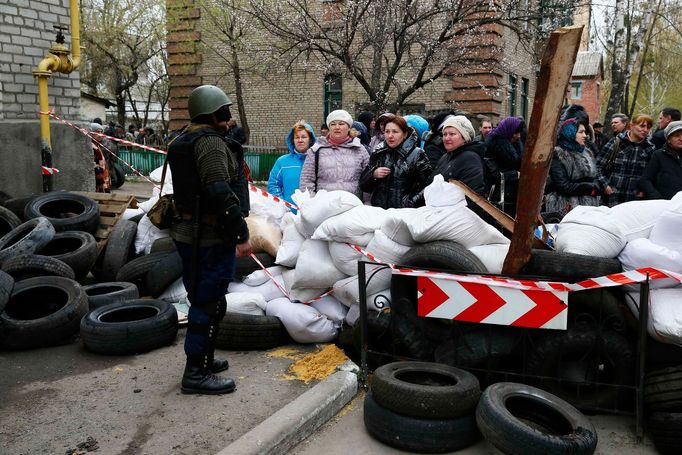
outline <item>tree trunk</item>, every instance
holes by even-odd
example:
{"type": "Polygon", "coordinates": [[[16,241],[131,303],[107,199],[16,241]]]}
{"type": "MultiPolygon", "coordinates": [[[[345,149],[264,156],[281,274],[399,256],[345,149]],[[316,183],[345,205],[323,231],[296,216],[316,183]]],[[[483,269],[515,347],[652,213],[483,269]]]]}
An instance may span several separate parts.
{"type": "Polygon", "coordinates": [[[241,71],[239,58],[236,46],[232,44],[231,46],[233,70],[235,83],[235,92],[237,99],[237,106],[242,129],[245,135],[245,143],[249,144],[250,129],[244,104],[243,93],[243,85],[241,77],[241,71]]]}
{"type": "Polygon", "coordinates": [[[610,124],[610,120],[613,114],[619,111],[624,97],[626,77],[625,76],[626,62],[625,35],[624,6],[622,2],[616,2],[614,14],[615,16],[615,25],[614,42],[612,51],[613,55],[611,66],[611,89],[605,114],[605,124],[604,129],[607,135],[612,131],[610,124]]]}

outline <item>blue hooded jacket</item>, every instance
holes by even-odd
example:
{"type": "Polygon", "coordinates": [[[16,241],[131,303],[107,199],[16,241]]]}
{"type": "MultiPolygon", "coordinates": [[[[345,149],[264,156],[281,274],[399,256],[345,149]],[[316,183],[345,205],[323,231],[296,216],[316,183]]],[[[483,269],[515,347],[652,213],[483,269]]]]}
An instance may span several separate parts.
{"type": "MultiPolygon", "coordinates": [[[[293,142],[293,127],[289,132],[286,139],[286,143],[289,149],[289,153],[278,158],[270,172],[268,184],[268,192],[293,204],[291,197],[295,190],[299,188],[300,176],[302,167],[306,158],[306,152],[298,153],[295,148],[293,142]]],[[[311,138],[310,147],[317,141],[312,127],[305,122],[304,126],[308,132],[311,138]]]]}

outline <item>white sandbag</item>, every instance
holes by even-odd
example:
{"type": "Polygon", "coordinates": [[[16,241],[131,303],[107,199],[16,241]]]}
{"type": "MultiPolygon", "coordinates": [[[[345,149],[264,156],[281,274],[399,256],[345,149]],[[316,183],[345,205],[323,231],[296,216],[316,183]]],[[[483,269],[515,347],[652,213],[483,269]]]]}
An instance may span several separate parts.
{"type": "Polygon", "coordinates": [[[227,312],[254,315],[265,315],[266,302],[261,294],[253,292],[235,292],[226,294],[227,306],[227,312]]]}
{"type": "Polygon", "coordinates": [[[360,205],[340,214],[327,219],[317,228],[311,238],[320,240],[341,242],[345,242],[360,246],[366,246],[372,238],[375,230],[380,229],[383,222],[388,212],[380,207],[376,207],[365,205],[360,205]]]}
{"type": "MultiPolygon", "coordinates": [[[[263,270],[258,270],[253,272],[247,276],[243,278],[242,283],[251,286],[259,286],[267,282],[270,278],[267,273],[263,270]]],[[[273,266],[266,269],[270,275],[275,276],[281,276],[284,271],[289,270],[285,267],[279,266],[273,266]]]]}
{"type": "Polygon", "coordinates": [[[276,256],[282,240],[282,233],[276,224],[262,216],[250,215],[246,219],[249,231],[249,238],[252,248],[253,253],[265,252],[274,257],[276,256]]]}
{"type": "Polygon", "coordinates": [[[457,186],[448,182],[445,182],[443,176],[439,174],[435,176],[431,184],[424,188],[424,193],[425,205],[431,207],[446,207],[467,206],[464,191],[457,186]]]}
{"type": "Polygon", "coordinates": [[[176,303],[180,302],[186,298],[188,294],[184,286],[182,278],[179,278],[171,284],[162,294],[157,297],[158,300],[162,300],[171,303],[176,303]]]}
{"type": "MultiPolygon", "coordinates": [[[[149,177],[153,182],[160,183],[163,173],[163,165],[150,172],[149,177]]],[[[165,181],[164,186],[168,184],[172,184],[172,175],[171,170],[169,165],[166,171],[165,181]]]]}
{"type": "Polygon", "coordinates": [[[650,233],[649,238],[651,241],[661,246],[674,250],[682,252],[682,208],[675,208],[662,213],[654,225],[650,233]]]}
{"type": "Polygon", "coordinates": [[[333,322],[337,324],[337,328],[342,323],[349,309],[345,306],[334,297],[330,295],[310,303],[310,306],[314,308],[333,322]]]}
{"type": "Polygon", "coordinates": [[[630,241],[640,238],[648,238],[653,227],[657,223],[657,219],[669,208],[671,204],[669,200],[643,200],[641,201],[632,201],[619,204],[611,208],[610,215],[614,221],[618,224],[622,234],[630,241]]]}
{"type": "Polygon", "coordinates": [[[145,213],[142,209],[138,208],[132,209],[134,208],[126,208],[121,218],[122,219],[124,220],[128,220],[140,214],[145,213]]]}
{"type": "Polygon", "coordinates": [[[159,195],[153,195],[152,197],[145,201],[140,203],[138,203],[138,208],[142,210],[146,214],[156,203],[159,199],[159,195]]]}
{"type": "Polygon", "coordinates": [[[329,252],[335,267],[346,275],[355,275],[358,273],[357,262],[365,257],[359,252],[345,243],[333,242],[328,242],[329,252]]]}
{"type": "Polygon", "coordinates": [[[350,307],[347,313],[345,320],[348,325],[352,327],[356,327],[355,326],[359,320],[360,314],[360,309],[358,304],[355,304],[350,307]]]}
{"type": "Polygon", "coordinates": [[[162,192],[160,186],[154,186],[152,189],[152,196],[154,197],[158,197],[162,194],[165,195],[174,193],[173,185],[172,182],[168,182],[168,175],[166,179],[166,184],[163,185],[163,187],[162,192]]]}
{"type": "Polygon", "coordinates": [[[309,302],[313,299],[320,296],[326,292],[327,292],[328,288],[322,288],[318,289],[314,288],[308,288],[296,289],[292,288],[295,278],[295,270],[291,269],[292,270],[286,270],[282,275],[286,291],[289,295],[290,300],[300,302],[309,302]]]}
{"type": "Polygon", "coordinates": [[[373,239],[367,246],[366,250],[377,258],[377,259],[389,264],[399,264],[402,258],[411,248],[410,246],[401,245],[387,236],[385,233],[380,230],[376,230],[373,239]]]}
{"type": "Polygon", "coordinates": [[[302,343],[316,343],[333,341],[339,331],[334,322],[329,319],[311,306],[299,303],[293,303],[288,299],[284,298],[280,298],[268,302],[266,308],[266,315],[278,317],[282,322],[289,335],[297,342],[302,343]]]}
{"type": "Polygon", "coordinates": [[[273,198],[263,194],[263,191],[249,191],[249,201],[250,203],[249,216],[247,220],[253,216],[257,216],[267,220],[278,226],[280,225],[282,217],[291,211],[281,202],[275,201],[273,198]]]}
{"type": "Polygon", "coordinates": [[[299,206],[301,218],[301,227],[306,238],[310,238],[318,227],[327,219],[350,210],[354,207],[362,205],[362,201],[355,195],[346,191],[337,190],[333,191],[320,190],[315,196],[302,202],[299,206]]]}
{"type": "Polygon", "coordinates": [[[459,206],[452,208],[440,208],[424,207],[417,216],[404,221],[414,241],[424,243],[441,240],[447,240],[456,242],[467,248],[480,245],[491,244],[506,244],[511,242],[491,225],[487,223],[467,207],[459,206]]]}
{"type": "MultiPolygon", "coordinates": [[[[651,289],[649,293],[650,300],[649,305],[649,315],[647,327],[647,331],[652,338],[664,343],[682,346],[682,287],[673,287],[675,288],[651,289]]],[[[639,318],[639,306],[640,292],[628,292],[625,300],[628,306],[634,315],[639,318]]]]}
{"type": "Polygon", "coordinates": [[[169,229],[164,229],[162,230],[153,225],[146,215],[141,218],[138,224],[134,246],[135,244],[135,250],[137,254],[149,254],[154,241],[160,238],[169,237],[170,233],[169,229]]]}
{"type": "Polygon", "coordinates": [[[509,250],[510,244],[491,244],[489,245],[481,245],[468,248],[468,250],[476,256],[484,265],[489,273],[500,274],[502,271],[503,264],[509,250]]]}
{"type": "MultiPolygon", "coordinates": [[[[389,304],[390,299],[391,269],[385,269],[376,273],[370,280],[366,290],[368,310],[380,311],[389,304]]],[[[338,300],[349,308],[353,305],[360,303],[358,276],[356,275],[339,281],[333,285],[333,294],[338,300]]]]}
{"type": "Polygon", "coordinates": [[[385,233],[389,238],[400,244],[410,246],[415,244],[415,242],[405,223],[405,220],[420,216],[420,213],[429,209],[425,207],[419,208],[389,209],[384,220],[381,227],[381,231],[385,233]]]}
{"type": "MultiPolygon", "coordinates": [[[[678,273],[682,273],[682,253],[654,243],[649,239],[635,239],[627,244],[618,257],[624,271],[628,271],[645,267],[652,267],[678,273]]],[[[653,289],[675,286],[677,281],[671,278],[654,280],[650,282],[650,288],[653,289]]],[[[625,290],[635,290],[639,289],[639,284],[625,285],[625,290]]]]}
{"type": "Polygon", "coordinates": [[[300,233],[296,227],[296,223],[294,215],[290,213],[286,215],[282,218],[282,239],[276,255],[275,263],[289,267],[295,267],[298,258],[299,252],[305,239],[305,237],[300,233]]]}
{"type": "Polygon", "coordinates": [[[335,267],[330,255],[328,245],[325,241],[309,239],[304,241],[296,265],[294,282],[292,285],[292,289],[309,288],[326,288],[330,287],[337,281],[347,276],[335,267]]]}
{"type": "Polygon", "coordinates": [[[587,206],[577,206],[566,214],[559,225],[555,243],[557,251],[562,252],[605,258],[616,258],[628,241],[621,231],[619,225],[614,218],[610,216],[611,208],[604,206],[595,207],[587,206]]]}
{"type": "MultiPolygon", "coordinates": [[[[256,293],[262,295],[265,301],[269,301],[278,298],[286,296],[277,286],[273,280],[269,280],[259,286],[249,286],[243,283],[235,282],[231,282],[228,287],[228,293],[256,293]]],[[[285,289],[283,276],[275,276],[275,281],[283,288],[285,289]]]]}

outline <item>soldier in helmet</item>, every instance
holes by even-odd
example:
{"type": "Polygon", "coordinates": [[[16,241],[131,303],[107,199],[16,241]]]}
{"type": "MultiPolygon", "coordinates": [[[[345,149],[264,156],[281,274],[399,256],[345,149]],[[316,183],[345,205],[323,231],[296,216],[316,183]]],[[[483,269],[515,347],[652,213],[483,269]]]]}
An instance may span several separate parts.
{"type": "Polygon", "coordinates": [[[226,311],[225,294],[234,274],[236,256],[245,256],[251,253],[248,229],[240,209],[240,204],[230,185],[235,183],[241,164],[238,160],[234,142],[225,140],[225,133],[231,116],[229,106],[233,103],[219,87],[204,85],[193,90],[189,97],[188,106],[191,122],[169,146],[168,161],[173,175],[174,199],[178,215],[171,228],[171,233],[183,262],[183,281],[189,293],[190,307],[184,348],[187,360],[182,380],[181,392],[189,394],[220,394],[232,392],[235,388],[234,380],[215,374],[230,368],[227,360],[214,358],[214,349],[220,322],[226,311]]]}

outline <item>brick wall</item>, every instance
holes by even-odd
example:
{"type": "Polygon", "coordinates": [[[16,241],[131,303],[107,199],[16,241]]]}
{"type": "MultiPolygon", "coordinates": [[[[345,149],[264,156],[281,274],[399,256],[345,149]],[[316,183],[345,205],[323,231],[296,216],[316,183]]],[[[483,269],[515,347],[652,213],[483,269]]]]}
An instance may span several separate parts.
{"type": "MultiPolygon", "coordinates": [[[[53,25],[60,25],[68,28],[70,24],[69,9],[69,0],[3,0],[0,4],[0,119],[36,119],[39,111],[37,82],[31,72],[44,57],[55,40],[56,35],[53,25]]],[[[48,79],[49,106],[62,116],[71,119],[78,119],[80,111],[80,89],[79,72],[75,71],[70,74],[55,73],[48,79]]],[[[65,31],[66,44],[70,49],[70,33],[65,31]]]]}
{"type": "Polygon", "coordinates": [[[601,102],[600,101],[600,80],[596,77],[573,77],[570,81],[580,81],[583,83],[582,90],[582,97],[578,99],[569,98],[569,102],[572,104],[578,104],[583,106],[589,115],[590,123],[598,121],[602,122],[600,115],[601,102]]]}

